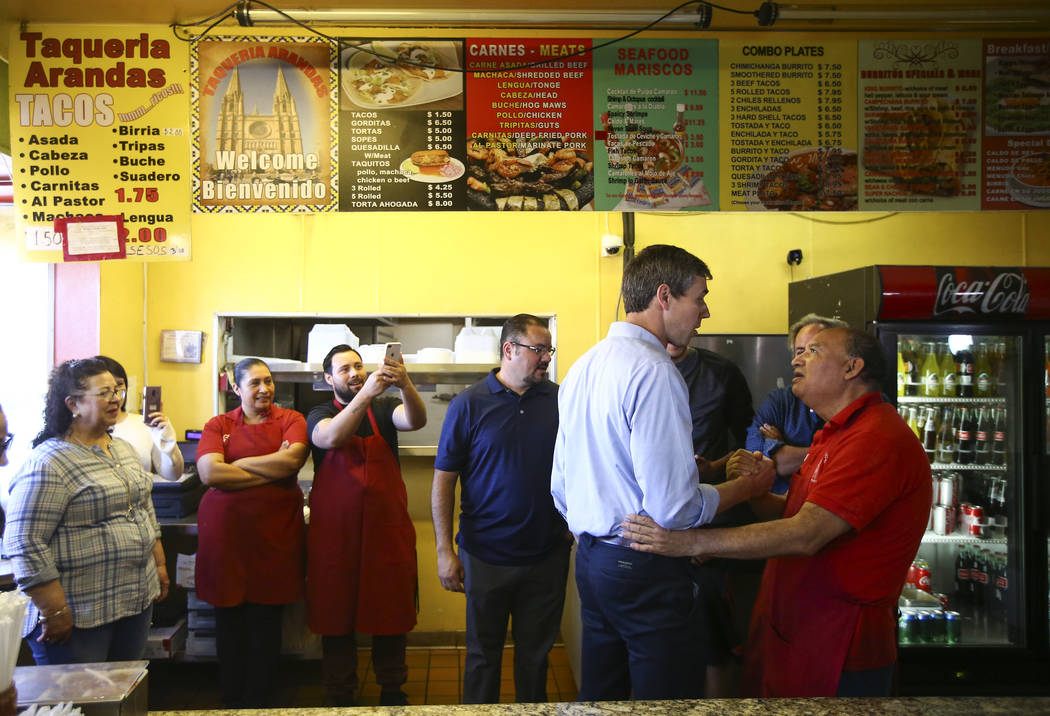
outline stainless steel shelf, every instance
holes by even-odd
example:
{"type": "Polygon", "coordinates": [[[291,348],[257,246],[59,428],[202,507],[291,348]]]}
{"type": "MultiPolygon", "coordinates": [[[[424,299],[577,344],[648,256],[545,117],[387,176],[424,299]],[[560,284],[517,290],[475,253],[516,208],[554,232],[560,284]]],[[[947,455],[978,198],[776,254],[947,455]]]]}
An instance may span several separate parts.
{"type": "Polygon", "coordinates": [[[958,404],[962,405],[979,404],[1005,404],[1006,397],[974,397],[970,398],[960,397],[935,397],[913,396],[897,396],[897,402],[903,404],[958,404]]]}
{"type": "Polygon", "coordinates": [[[1010,467],[1006,465],[984,464],[976,464],[970,463],[966,464],[950,463],[941,463],[935,462],[930,464],[931,470],[963,470],[982,471],[1007,472],[1010,467]]]}
{"type": "MultiPolygon", "coordinates": [[[[438,364],[407,363],[405,366],[414,383],[447,384],[471,384],[481,379],[499,364],[448,363],[438,364]]],[[[320,383],[324,381],[323,367],[320,363],[276,363],[270,366],[271,372],[277,382],[320,383]]],[[[377,364],[365,364],[365,369],[370,373],[377,369],[377,364]]]]}
{"type": "Polygon", "coordinates": [[[960,534],[938,535],[930,531],[926,531],[922,538],[922,544],[991,544],[1006,545],[1008,540],[1004,537],[999,537],[981,538],[970,535],[960,534]]]}

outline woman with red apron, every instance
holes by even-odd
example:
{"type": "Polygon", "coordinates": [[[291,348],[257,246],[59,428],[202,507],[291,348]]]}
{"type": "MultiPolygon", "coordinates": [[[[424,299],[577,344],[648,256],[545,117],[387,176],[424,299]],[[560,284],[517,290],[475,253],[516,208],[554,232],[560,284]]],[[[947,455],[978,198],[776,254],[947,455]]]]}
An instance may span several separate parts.
{"type": "Polygon", "coordinates": [[[281,642],[282,605],[302,599],[304,591],[303,559],[303,496],[295,478],[308,453],[306,426],[302,414],[273,405],[274,385],[268,366],[259,359],[244,359],[235,366],[235,391],[241,399],[241,407],[207,421],[197,452],[197,466],[203,482],[211,488],[203,495],[198,514],[198,548],[195,579],[199,598],[216,607],[216,641],[224,706],[231,708],[251,708],[272,706],[281,642]]]}

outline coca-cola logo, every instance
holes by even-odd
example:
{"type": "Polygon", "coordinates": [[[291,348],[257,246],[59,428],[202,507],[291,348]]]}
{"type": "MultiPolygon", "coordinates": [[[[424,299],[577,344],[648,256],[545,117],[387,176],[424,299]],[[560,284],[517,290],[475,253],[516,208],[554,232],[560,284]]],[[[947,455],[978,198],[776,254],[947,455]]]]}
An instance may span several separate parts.
{"type": "Polygon", "coordinates": [[[933,317],[949,315],[956,316],[983,315],[1024,315],[1027,310],[1030,297],[1030,290],[1026,279],[1023,274],[1015,271],[1004,271],[990,277],[974,278],[970,280],[956,280],[955,270],[948,270],[941,274],[938,284],[933,317]]]}

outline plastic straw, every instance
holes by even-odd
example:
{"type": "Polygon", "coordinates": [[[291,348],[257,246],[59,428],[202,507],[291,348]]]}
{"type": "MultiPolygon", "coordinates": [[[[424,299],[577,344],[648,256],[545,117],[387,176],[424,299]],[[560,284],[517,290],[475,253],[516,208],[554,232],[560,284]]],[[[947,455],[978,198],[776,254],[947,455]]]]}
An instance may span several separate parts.
{"type": "Polygon", "coordinates": [[[21,641],[21,633],[29,600],[25,595],[16,591],[0,592],[0,684],[7,685],[12,683],[13,673],[19,652],[21,641]]]}

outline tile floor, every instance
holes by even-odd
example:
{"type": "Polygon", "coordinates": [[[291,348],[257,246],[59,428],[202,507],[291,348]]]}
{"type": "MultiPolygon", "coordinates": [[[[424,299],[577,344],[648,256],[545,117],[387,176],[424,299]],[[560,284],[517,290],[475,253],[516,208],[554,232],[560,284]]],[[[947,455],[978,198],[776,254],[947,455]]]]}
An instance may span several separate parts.
{"type": "MultiPolygon", "coordinates": [[[[150,664],[149,707],[151,711],[170,710],[213,709],[220,707],[217,664],[213,662],[173,662],[155,661],[150,664]]],[[[457,704],[461,702],[462,674],[465,652],[463,648],[443,647],[439,648],[410,648],[407,655],[408,679],[403,688],[411,704],[457,704]]],[[[284,663],[277,707],[315,707],[324,705],[324,689],[321,683],[319,662],[315,660],[289,660],[284,663]]],[[[563,646],[557,644],[551,652],[548,674],[548,696],[551,701],[576,701],[577,693],[573,675],[563,646]]],[[[362,648],[359,661],[360,691],[358,701],[361,706],[378,705],[379,689],[371,669],[370,651],[362,648]]],[[[507,647],[503,653],[501,702],[514,702],[514,691],[512,671],[513,647],[507,647]]]]}

